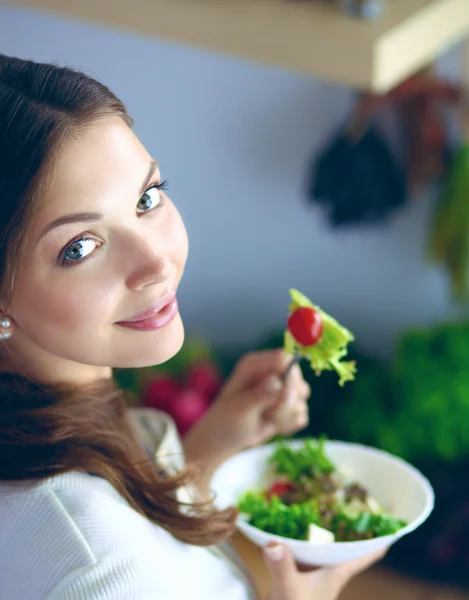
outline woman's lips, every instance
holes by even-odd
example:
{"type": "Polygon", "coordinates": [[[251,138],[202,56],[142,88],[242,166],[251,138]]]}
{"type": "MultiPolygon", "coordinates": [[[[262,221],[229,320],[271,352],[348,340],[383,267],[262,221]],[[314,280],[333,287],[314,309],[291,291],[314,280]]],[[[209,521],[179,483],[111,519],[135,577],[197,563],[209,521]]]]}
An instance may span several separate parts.
{"type": "Polygon", "coordinates": [[[165,298],[149,310],[134,316],[128,320],[117,322],[118,325],[128,328],[141,331],[151,331],[163,327],[172,321],[178,312],[178,304],[175,290],[165,298]]]}

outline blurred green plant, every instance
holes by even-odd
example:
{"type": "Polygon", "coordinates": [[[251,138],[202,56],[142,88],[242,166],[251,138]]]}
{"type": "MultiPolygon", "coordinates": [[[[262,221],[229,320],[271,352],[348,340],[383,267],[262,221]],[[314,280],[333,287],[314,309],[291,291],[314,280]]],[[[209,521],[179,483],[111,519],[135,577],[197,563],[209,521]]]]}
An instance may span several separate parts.
{"type": "Polygon", "coordinates": [[[389,369],[382,365],[363,369],[355,384],[351,387],[338,415],[340,432],[350,440],[369,443],[387,450],[410,461],[419,463],[426,462],[453,461],[469,457],[469,323],[448,323],[429,328],[409,331],[403,335],[398,345],[395,360],[389,369]]]}

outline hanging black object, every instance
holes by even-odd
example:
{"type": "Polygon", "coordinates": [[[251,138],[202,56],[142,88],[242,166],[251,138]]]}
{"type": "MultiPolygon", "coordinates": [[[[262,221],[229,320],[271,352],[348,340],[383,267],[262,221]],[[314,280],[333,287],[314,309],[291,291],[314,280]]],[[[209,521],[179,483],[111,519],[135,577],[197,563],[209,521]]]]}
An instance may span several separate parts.
{"type": "Polygon", "coordinates": [[[314,161],[308,187],[308,197],[311,202],[321,204],[326,207],[331,225],[337,227],[384,221],[392,213],[404,205],[407,198],[407,190],[406,173],[397,162],[385,139],[374,125],[368,124],[359,137],[350,135],[346,127],[332,140],[314,161]]]}

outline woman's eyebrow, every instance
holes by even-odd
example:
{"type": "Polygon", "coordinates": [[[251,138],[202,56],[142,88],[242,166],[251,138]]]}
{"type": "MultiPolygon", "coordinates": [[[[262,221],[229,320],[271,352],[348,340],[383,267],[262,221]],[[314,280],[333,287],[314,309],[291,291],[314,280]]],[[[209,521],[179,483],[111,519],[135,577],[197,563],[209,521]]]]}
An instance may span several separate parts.
{"type": "MultiPolygon", "coordinates": [[[[81,222],[95,222],[103,219],[104,217],[103,213],[93,212],[83,212],[81,213],[75,213],[62,216],[50,222],[43,230],[39,238],[40,240],[53,229],[66,224],[81,222]]],[[[149,169],[140,189],[138,197],[141,197],[146,190],[154,174],[159,167],[157,161],[153,160],[149,164],[149,169]]]]}
{"type": "Polygon", "coordinates": [[[43,237],[53,229],[60,226],[67,224],[81,222],[95,222],[101,220],[105,216],[101,213],[93,212],[84,212],[80,213],[75,213],[66,215],[59,217],[48,224],[43,230],[40,236],[40,240],[43,237]]]}
{"type": "Polygon", "coordinates": [[[154,160],[153,159],[150,163],[149,168],[147,175],[144,180],[140,189],[139,196],[139,197],[143,195],[145,192],[154,174],[157,170],[159,167],[158,163],[154,160]]]}

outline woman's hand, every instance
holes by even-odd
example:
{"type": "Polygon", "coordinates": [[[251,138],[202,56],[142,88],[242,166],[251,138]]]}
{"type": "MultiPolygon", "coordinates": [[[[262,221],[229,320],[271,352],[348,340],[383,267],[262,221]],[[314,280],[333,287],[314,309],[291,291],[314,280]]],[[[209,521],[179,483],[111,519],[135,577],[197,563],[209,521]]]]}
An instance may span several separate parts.
{"type": "Polygon", "coordinates": [[[188,433],[183,444],[188,461],[198,460],[203,464],[207,479],[227,459],[238,452],[265,442],[277,434],[288,435],[304,428],[308,423],[308,412],[307,401],[310,395],[310,388],[304,380],[299,366],[295,365],[291,370],[286,381],[282,383],[281,378],[291,359],[281,350],[248,353],[238,362],[233,372],[208,412],[188,433]]]}
{"type": "Polygon", "coordinates": [[[282,382],[281,378],[291,359],[281,349],[247,354],[238,363],[215,402],[211,411],[207,416],[207,420],[214,429],[210,436],[217,442],[217,446],[226,448],[231,454],[241,450],[259,445],[277,434],[291,434],[305,427],[308,422],[308,412],[307,401],[310,395],[310,388],[304,380],[299,366],[295,365],[291,370],[286,381],[282,382]],[[279,412],[283,418],[279,419],[279,412]]]}
{"type": "Polygon", "coordinates": [[[336,600],[344,588],[350,581],[354,577],[384,557],[387,550],[380,551],[371,555],[335,566],[321,568],[307,572],[301,572],[295,563],[290,549],[282,544],[270,543],[264,548],[264,558],[271,575],[272,587],[269,600],[336,600]]]}

